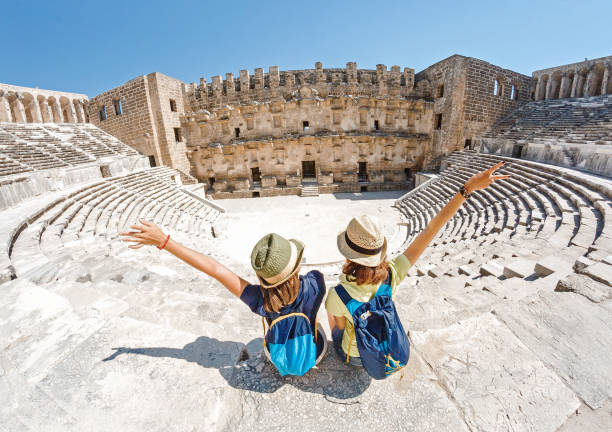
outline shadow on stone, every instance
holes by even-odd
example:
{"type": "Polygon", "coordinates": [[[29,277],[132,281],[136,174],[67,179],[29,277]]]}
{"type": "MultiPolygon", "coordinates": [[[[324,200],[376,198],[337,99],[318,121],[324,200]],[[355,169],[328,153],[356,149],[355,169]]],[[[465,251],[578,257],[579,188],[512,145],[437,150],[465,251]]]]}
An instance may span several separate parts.
{"type": "Polygon", "coordinates": [[[182,348],[154,347],[131,348],[127,347],[112,348],[116,351],[101,361],[111,361],[120,355],[129,354],[180,359],[198,364],[203,367],[218,369],[222,377],[234,388],[261,393],[273,393],[285,385],[291,385],[304,392],[321,394],[327,397],[339,399],[349,399],[359,396],[369,387],[371,379],[363,369],[344,365],[330,349],[318,365],[302,377],[292,376],[282,377],[271,363],[263,355],[261,351],[263,347],[262,338],[254,339],[246,345],[231,341],[222,341],[212,338],[202,336],[182,348]],[[248,353],[258,353],[250,357],[248,353]]]}

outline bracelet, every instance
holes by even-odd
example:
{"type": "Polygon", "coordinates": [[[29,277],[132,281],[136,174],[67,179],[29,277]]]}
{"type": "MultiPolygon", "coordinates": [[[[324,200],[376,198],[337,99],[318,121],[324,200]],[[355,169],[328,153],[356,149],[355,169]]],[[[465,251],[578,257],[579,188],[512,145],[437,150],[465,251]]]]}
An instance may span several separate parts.
{"type": "Polygon", "coordinates": [[[170,238],[170,235],[167,235],[166,239],[162,245],[161,246],[157,246],[157,247],[159,250],[163,250],[166,246],[170,238]]]}
{"type": "Polygon", "coordinates": [[[465,199],[469,199],[471,194],[466,192],[465,185],[464,185],[460,187],[459,191],[461,194],[465,199]]]}

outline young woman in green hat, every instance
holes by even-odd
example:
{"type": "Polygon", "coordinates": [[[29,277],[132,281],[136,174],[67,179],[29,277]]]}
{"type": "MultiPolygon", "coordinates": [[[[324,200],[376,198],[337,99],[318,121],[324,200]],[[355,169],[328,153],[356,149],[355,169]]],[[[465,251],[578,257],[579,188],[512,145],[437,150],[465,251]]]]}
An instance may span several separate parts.
{"type": "MultiPolygon", "coordinates": [[[[340,284],[350,297],[360,303],[369,302],[389,275],[392,298],[396,293],[397,287],[409,270],[439,231],[457,211],[472,192],[488,187],[493,181],[507,178],[507,175],[494,175],[494,172],[502,166],[504,162],[500,162],[489,169],[474,175],[465,184],[414,240],[404,252],[391,261],[386,261],[387,241],[379,224],[373,219],[366,215],[353,218],[349,223],[346,230],[340,233],[337,238],[337,244],[340,252],[346,259],[340,278],[340,284]]],[[[334,288],[329,292],[325,305],[328,315],[335,350],[341,359],[347,363],[356,366],[362,366],[354,329],[352,316],[334,288]]]]}
{"type": "Polygon", "coordinates": [[[293,351],[303,355],[298,360],[272,360],[281,374],[302,375],[323,357],[326,347],[326,336],[315,320],[326,291],[323,275],[319,271],[313,270],[302,276],[299,273],[304,246],[300,241],[292,239],[288,240],[277,234],[268,234],[258,241],[251,253],[251,263],[260,284],[251,284],[214,259],[184,246],[173,240],[154,223],[140,220],[140,224],[131,226],[131,231],[120,233],[124,241],[134,243],[128,248],[137,249],[146,245],[157,246],[160,250],[164,249],[186,263],[216,279],[229,291],[245,303],[255,313],[263,317],[271,330],[266,335],[266,341],[271,340],[266,346],[266,354],[270,359],[270,354],[282,357],[291,350],[284,347],[297,332],[307,339],[314,339],[314,346],[311,341],[292,346],[293,351]],[[296,366],[295,361],[304,363],[296,366]]]}

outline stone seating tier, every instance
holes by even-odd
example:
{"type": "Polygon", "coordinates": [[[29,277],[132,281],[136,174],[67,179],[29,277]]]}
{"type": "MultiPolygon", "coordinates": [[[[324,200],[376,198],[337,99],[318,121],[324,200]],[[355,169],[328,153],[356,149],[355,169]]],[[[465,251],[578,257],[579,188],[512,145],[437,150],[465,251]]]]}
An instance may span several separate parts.
{"type": "Polygon", "coordinates": [[[129,156],[139,155],[136,151],[110,135],[90,124],[60,124],[4,123],[0,122],[0,148],[2,155],[0,162],[0,176],[11,175],[29,171],[80,165],[95,162],[106,157],[129,156]]]}

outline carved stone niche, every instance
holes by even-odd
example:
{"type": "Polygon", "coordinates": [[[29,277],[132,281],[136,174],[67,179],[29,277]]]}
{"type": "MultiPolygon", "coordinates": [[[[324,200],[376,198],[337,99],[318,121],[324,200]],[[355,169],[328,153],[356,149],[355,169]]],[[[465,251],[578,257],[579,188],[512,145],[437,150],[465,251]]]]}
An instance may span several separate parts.
{"type": "Polygon", "coordinates": [[[333,151],[333,161],[336,162],[340,162],[342,158],[342,150],[341,146],[337,144],[338,145],[334,145],[332,149],[333,151]]]}

